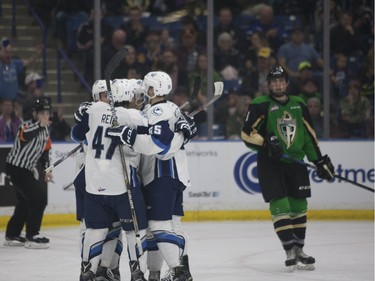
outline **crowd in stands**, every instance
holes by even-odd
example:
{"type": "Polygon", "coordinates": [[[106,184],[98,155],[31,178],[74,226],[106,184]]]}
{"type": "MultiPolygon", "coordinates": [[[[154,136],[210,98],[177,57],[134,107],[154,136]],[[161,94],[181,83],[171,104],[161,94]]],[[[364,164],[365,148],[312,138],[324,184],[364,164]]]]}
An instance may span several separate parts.
{"type": "MultiPolygon", "coordinates": [[[[247,106],[254,97],[267,94],[266,75],[271,66],[282,65],[289,75],[289,93],[303,97],[308,106],[319,138],[323,138],[323,107],[324,103],[323,78],[323,1],[270,0],[264,1],[221,0],[214,2],[214,24],[213,81],[224,80],[224,95],[214,106],[214,134],[217,139],[238,139],[247,106]]],[[[202,81],[201,90],[194,102],[198,105],[205,102],[207,97],[207,71],[206,0],[163,0],[157,1],[101,0],[101,56],[102,74],[106,64],[117,50],[126,46],[129,52],[113,74],[112,78],[142,78],[148,71],[163,70],[171,76],[175,90],[171,99],[181,103],[189,98],[195,78],[199,76],[202,81]]],[[[329,77],[330,138],[374,138],[374,1],[330,0],[330,68],[329,77]]],[[[83,62],[83,73],[89,84],[93,82],[93,63],[94,17],[92,0],[30,0],[50,28],[50,32],[60,43],[69,56],[76,54],[83,62]]],[[[205,139],[207,131],[206,116],[196,118],[200,126],[199,138],[205,139]]]]}

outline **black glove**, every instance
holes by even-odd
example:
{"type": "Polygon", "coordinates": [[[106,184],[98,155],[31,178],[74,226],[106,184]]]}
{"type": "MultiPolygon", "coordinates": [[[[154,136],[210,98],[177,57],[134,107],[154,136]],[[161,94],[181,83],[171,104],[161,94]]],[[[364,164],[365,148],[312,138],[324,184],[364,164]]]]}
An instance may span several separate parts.
{"type": "Polygon", "coordinates": [[[193,117],[190,117],[183,113],[175,124],[175,132],[182,132],[184,136],[184,144],[188,143],[189,141],[197,135],[197,127],[196,125],[193,117]]]}
{"type": "Polygon", "coordinates": [[[80,104],[79,108],[75,111],[74,115],[74,119],[77,125],[78,124],[82,121],[82,119],[87,110],[93,103],[91,102],[84,102],[80,104]]]}
{"type": "Polygon", "coordinates": [[[264,142],[264,147],[267,154],[271,159],[275,160],[279,160],[282,158],[283,152],[278,139],[274,134],[272,134],[267,137],[266,138],[264,142]]]}
{"type": "Polygon", "coordinates": [[[137,130],[136,129],[132,129],[127,126],[123,125],[119,125],[119,126],[112,127],[107,129],[107,135],[114,139],[116,143],[120,144],[124,144],[130,147],[134,145],[136,138],[137,134],[137,130]]]}
{"type": "Polygon", "coordinates": [[[319,178],[329,181],[332,181],[334,178],[334,173],[335,175],[334,168],[334,167],[328,155],[326,155],[313,162],[317,168],[317,174],[319,178]]]}

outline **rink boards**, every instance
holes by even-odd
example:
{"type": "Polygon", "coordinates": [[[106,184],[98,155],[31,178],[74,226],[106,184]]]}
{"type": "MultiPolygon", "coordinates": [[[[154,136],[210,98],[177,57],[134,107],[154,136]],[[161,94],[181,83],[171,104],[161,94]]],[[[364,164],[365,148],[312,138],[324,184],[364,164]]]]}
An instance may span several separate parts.
{"type": "MultiPolygon", "coordinates": [[[[257,178],[256,153],[251,151],[240,141],[192,141],[186,147],[191,179],[191,186],[186,189],[184,196],[184,204],[187,220],[231,220],[264,219],[269,219],[268,206],[263,200],[257,178]]],[[[310,171],[312,196],[309,200],[309,216],[313,219],[374,219],[374,193],[368,191],[349,183],[336,180],[332,183],[321,181],[316,175],[315,171],[310,171]]],[[[328,141],[320,143],[322,152],[329,155],[336,169],[336,173],[344,177],[370,187],[374,189],[374,141],[328,141]]],[[[75,175],[75,160],[72,156],[54,169],[54,182],[48,185],[48,204],[45,217],[43,222],[49,224],[67,224],[74,223],[75,203],[75,198],[73,189],[63,190],[63,186],[72,182],[75,175]]],[[[0,227],[3,227],[8,218],[12,213],[15,200],[13,191],[5,175],[3,163],[1,169],[0,188],[1,205],[0,210],[0,227]]],[[[74,143],[54,143],[52,150],[52,163],[78,145],[74,143]]],[[[0,154],[4,164],[6,155],[12,145],[0,145],[0,154]]]]}

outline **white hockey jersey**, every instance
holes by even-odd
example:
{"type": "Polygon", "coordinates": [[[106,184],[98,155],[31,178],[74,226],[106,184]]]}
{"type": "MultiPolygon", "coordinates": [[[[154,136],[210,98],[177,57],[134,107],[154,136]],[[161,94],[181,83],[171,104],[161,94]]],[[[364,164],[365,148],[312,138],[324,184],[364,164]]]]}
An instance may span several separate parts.
{"type": "Polygon", "coordinates": [[[147,117],[150,128],[155,127],[150,131],[157,134],[160,129],[160,136],[152,138],[155,145],[163,149],[158,154],[146,155],[148,154],[143,152],[141,164],[141,176],[143,184],[146,185],[155,179],[164,176],[169,176],[179,180],[187,187],[191,185],[189,175],[185,150],[180,148],[183,146],[184,137],[182,133],[174,133],[175,124],[181,115],[180,109],[172,102],[167,101],[152,105],[144,110],[144,113],[147,117]],[[171,134],[173,131],[173,137],[171,134]]]}
{"type": "MultiPolygon", "coordinates": [[[[85,164],[86,166],[85,174],[86,182],[86,189],[88,193],[103,195],[118,195],[126,192],[123,168],[119,148],[106,133],[107,128],[111,127],[113,120],[110,105],[103,102],[97,102],[90,107],[87,111],[88,117],[88,124],[89,130],[86,134],[86,138],[88,145],[85,164]]],[[[115,109],[119,124],[126,124],[135,128],[138,125],[147,126],[147,119],[138,111],[119,107],[115,109]]],[[[129,180],[133,185],[137,180],[137,171],[140,159],[140,155],[130,148],[126,146],[122,146],[125,155],[125,159],[129,180]]]]}

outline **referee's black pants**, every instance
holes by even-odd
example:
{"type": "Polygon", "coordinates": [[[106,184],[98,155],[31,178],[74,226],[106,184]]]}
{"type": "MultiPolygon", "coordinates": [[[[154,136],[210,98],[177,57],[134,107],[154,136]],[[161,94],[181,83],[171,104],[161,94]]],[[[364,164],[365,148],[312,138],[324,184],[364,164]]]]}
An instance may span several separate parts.
{"type": "Polygon", "coordinates": [[[47,202],[47,193],[42,183],[35,179],[34,175],[30,170],[11,165],[7,163],[6,168],[6,172],[10,179],[11,183],[12,183],[16,193],[17,201],[13,215],[7,225],[6,236],[19,236],[25,224],[26,226],[26,238],[31,238],[35,235],[39,234],[43,215],[47,202]]]}

